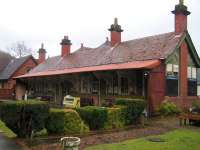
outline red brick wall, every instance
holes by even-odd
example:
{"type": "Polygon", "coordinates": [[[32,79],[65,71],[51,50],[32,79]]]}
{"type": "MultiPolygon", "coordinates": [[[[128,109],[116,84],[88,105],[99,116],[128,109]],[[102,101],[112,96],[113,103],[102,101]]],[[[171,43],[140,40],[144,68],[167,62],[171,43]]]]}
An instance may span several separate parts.
{"type": "Polygon", "coordinates": [[[165,99],[170,101],[176,104],[179,108],[184,109],[189,109],[187,108],[191,107],[192,103],[200,98],[196,96],[192,96],[180,97],[182,96],[176,97],[167,97],[166,95],[165,99]]]}
{"type": "Polygon", "coordinates": [[[27,73],[27,69],[29,68],[33,68],[36,67],[37,64],[33,61],[34,60],[30,58],[30,59],[25,62],[14,74],[12,77],[14,77],[22,75],[26,73],[27,73]]]}
{"type": "Polygon", "coordinates": [[[188,82],[187,75],[188,59],[187,61],[188,57],[188,48],[186,42],[183,42],[180,47],[179,51],[179,55],[180,61],[179,60],[180,65],[179,72],[179,90],[180,94],[179,95],[183,97],[187,96],[188,92],[188,82]]]}
{"type": "Polygon", "coordinates": [[[12,89],[16,83],[15,80],[11,79],[10,79],[6,82],[4,82],[4,87],[2,88],[7,89],[12,89]]]}
{"type": "Polygon", "coordinates": [[[148,95],[148,104],[149,112],[151,113],[157,110],[161,103],[164,99],[165,93],[166,82],[165,75],[165,69],[166,67],[164,62],[162,62],[160,66],[150,71],[148,82],[148,91],[147,89],[148,95]]]}
{"type": "Polygon", "coordinates": [[[181,14],[176,14],[175,17],[175,31],[176,33],[180,33],[184,32],[187,28],[187,16],[184,16],[186,15],[179,13],[181,14]]]}
{"type": "Polygon", "coordinates": [[[111,31],[111,43],[113,47],[114,45],[121,42],[121,32],[111,31]]]}
{"type": "MultiPolygon", "coordinates": [[[[12,78],[14,77],[22,75],[26,73],[27,73],[27,69],[33,68],[37,65],[33,59],[31,58],[25,62],[12,76],[8,81],[4,83],[4,89],[8,89],[6,90],[10,89],[14,90],[16,85],[16,80],[12,78]]],[[[12,96],[11,95],[7,97],[9,98],[8,99],[12,96]]],[[[4,99],[6,98],[4,95],[4,99]]]]}
{"type": "Polygon", "coordinates": [[[62,45],[61,54],[62,57],[66,55],[70,54],[71,45],[62,45]]]}

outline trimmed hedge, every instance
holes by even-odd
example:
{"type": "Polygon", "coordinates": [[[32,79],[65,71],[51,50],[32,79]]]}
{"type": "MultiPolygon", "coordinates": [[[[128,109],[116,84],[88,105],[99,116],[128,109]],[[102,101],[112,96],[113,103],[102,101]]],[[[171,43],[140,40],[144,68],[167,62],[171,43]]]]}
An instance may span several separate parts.
{"type": "Polygon", "coordinates": [[[123,128],[125,123],[125,119],[122,112],[122,108],[108,108],[107,116],[107,120],[104,125],[104,129],[108,130],[113,129],[123,128]]]}
{"type": "Polygon", "coordinates": [[[49,134],[50,133],[57,134],[62,133],[60,134],[77,133],[82,133],[89,132],[89,128],[84,124],[79,115],[76,111],[69,109],[66,110],[62,109],[50,109],[49,116],[46,123],[46,128],[49,134]]]}
{"type": "Polygon", "coordinates": [[[134,121],[136,121],[141,115],[145,108],[145,101],[143,100],[127,99],[117,99],[115,102],[116,105],[124,106],[122,108],[121,106],[122,112],[122,116],[124,116],[125,124],[125,125],[129,125],[134,123],[134,121]]]}
{"type": "Polygon", "coordinates": [[[145,102],[144,100],[124,99],[118,99],[115,101],[116,107],[117,108],[109,108],[103,107],[91,106],[83,107],[76,109],[79,114],[86,124],[88,124],[91,130],[106,129],[110,129],[121,128],[125,126],[123,125],[129,125],[134,123],[141,115],[144,110],[145,106],[145,102]]]}
{"type": "Polygon", "coordinates": [[[81,107],[76,109],[79,114],[86,124],[88,124],[88,125],[91,130],[95,130],[102,129],[104,126],[105,121],[106,123],[107,117],[107,109],[103,107],[91,106],[87,106],[85,107],[81,107]]]}
{"type": "Polygon", "coordinates": [[[49,108],[47,104],[44,102],[31,100],[29,101],[18,101],[14,102],[13,100],[11,103],[11,101],[0,103],[0,117],[3,122],[14,132],[19,136],[17,137],[31,137],[32,132],[36,132],[42,130],[45,126],[45,121],[48,116],[49,108]]]}

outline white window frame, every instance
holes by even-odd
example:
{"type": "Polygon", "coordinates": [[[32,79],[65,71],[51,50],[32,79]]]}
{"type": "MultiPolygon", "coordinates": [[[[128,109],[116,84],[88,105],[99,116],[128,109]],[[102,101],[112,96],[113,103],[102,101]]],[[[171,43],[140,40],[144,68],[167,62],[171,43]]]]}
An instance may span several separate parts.
{"type": "Polygon", "coordinates": [[[193,79],[197,79],[197,68],[193,67],[192,68],[192,76],[191,74],[192,78],[193,79]]]}
{"type": "Polygon", "coordinates": [[[187,76],[190,80],[192,77],[192,67],[188,66],[187,69],[187,76]]]}

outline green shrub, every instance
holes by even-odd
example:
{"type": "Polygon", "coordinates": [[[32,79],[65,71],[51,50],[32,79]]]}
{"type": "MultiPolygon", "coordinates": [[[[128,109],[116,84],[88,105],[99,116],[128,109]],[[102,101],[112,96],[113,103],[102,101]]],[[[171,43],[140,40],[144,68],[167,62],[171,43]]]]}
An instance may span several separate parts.
{"type": "Polygon", "coordinates": [[[124,116],[125,124],[125,125],[129,125],[133,123],[140,117],[145,108],[145,101],[143,100],[127,99],[117,99],[115,102],[116,105],[120,105],[124,107],[121,107],[122,112],[122,116],[124,116]]]}
{"type": "Polygon", "coordinates": [[[50,133],[58,134],[60,133],[64,134],[73,133],[80,133],[89,132],[89,128],[84,124],[79,115],[76,111],[69,109],[50,109],[50,111],[49,116],[46,123],[46,128],[49,134],[50,133]]]}
{"type": "Polygon", "coordinates": [[[124,127],[125,119],[124,121],[124,116],[122,114],[122,109],[120,108],[108,108],[107,116],[107,120],[104,125],[104,129],[113,129],[120,128],[124,127]]]}
{"type": "Polygon", "coordinates": [[[83,107],[77,108],[77,111],[86,124],[88,124],[89,128],[92,130],[96,130],[100,129],[104,127],[104,123],[106,122],[107,118],[107,109],[103,107],[91,106],[85,106],[87,107],[83,107]]]}
{"type": "Polygon", "coordinates": [[[6,125],[20,137],[31,137],[32,132],[36,132],[42,130],[45,126],[45,121],[48,116],[49,107],[48,106],[45,102],[30,100],[32,101],[18,101],[14,102],[12,101],[0,103],[0,116],[1,120],[5,122],[6,125]]]}
{"type": "Polygon", "coordinates": [[[200,100],[197,100],[193,102],[192,105],[193,110],[192,111],[200,114],[200,100]]]}
{"type": "Polygon", "coordinates": [[[163,101],[159,108],[159,112],[162,113],[160,114],[166,116],[171,115],[178,114],[180,111],[174,103],[167,101],[163,101]]]}
{"type": "Polygon", "coordinates": [[[48,133],[45,127],[44,129],[43,129],[39,131],[34,133],[33,137],[44,137],[48,135],[48,133]]]}

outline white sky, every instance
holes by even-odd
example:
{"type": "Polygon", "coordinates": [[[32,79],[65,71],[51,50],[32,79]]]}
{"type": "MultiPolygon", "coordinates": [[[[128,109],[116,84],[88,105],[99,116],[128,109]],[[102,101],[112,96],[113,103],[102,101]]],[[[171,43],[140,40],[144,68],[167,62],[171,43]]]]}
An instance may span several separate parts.
{"type": "MultiPolygon", "coordinates": [[[[117,17],[121,26],[124,31],[122,34],[122,40],[128,40],[151,35],[173,31],[174,29],[174,15],[170,13],[174,8],[175,4],[177,4],[179,0],[0,0],[0,49],[5,50],[12,43],[18,41],[25,41],[27,46],[37,51],[43,41],[45,49],[48,51],[48,55],[52,56],[56,55],[60,55],[60,46],[59,44],[64,35],[68,35],[73,44],[72,47],[73,51],[80,47],[80,43],[84,43],[84,46],[95,47],[104,42],[106,37],[110,35],[108,29],[113,22],[113,18],[117,17]]],[[[186,5],[188,6],[188,10],[192,12],[188,20],[188,29],[198,52],[200,55],[200,21],[199,17],[200,13],[200,0],[186,0],[186,5]]]]}

